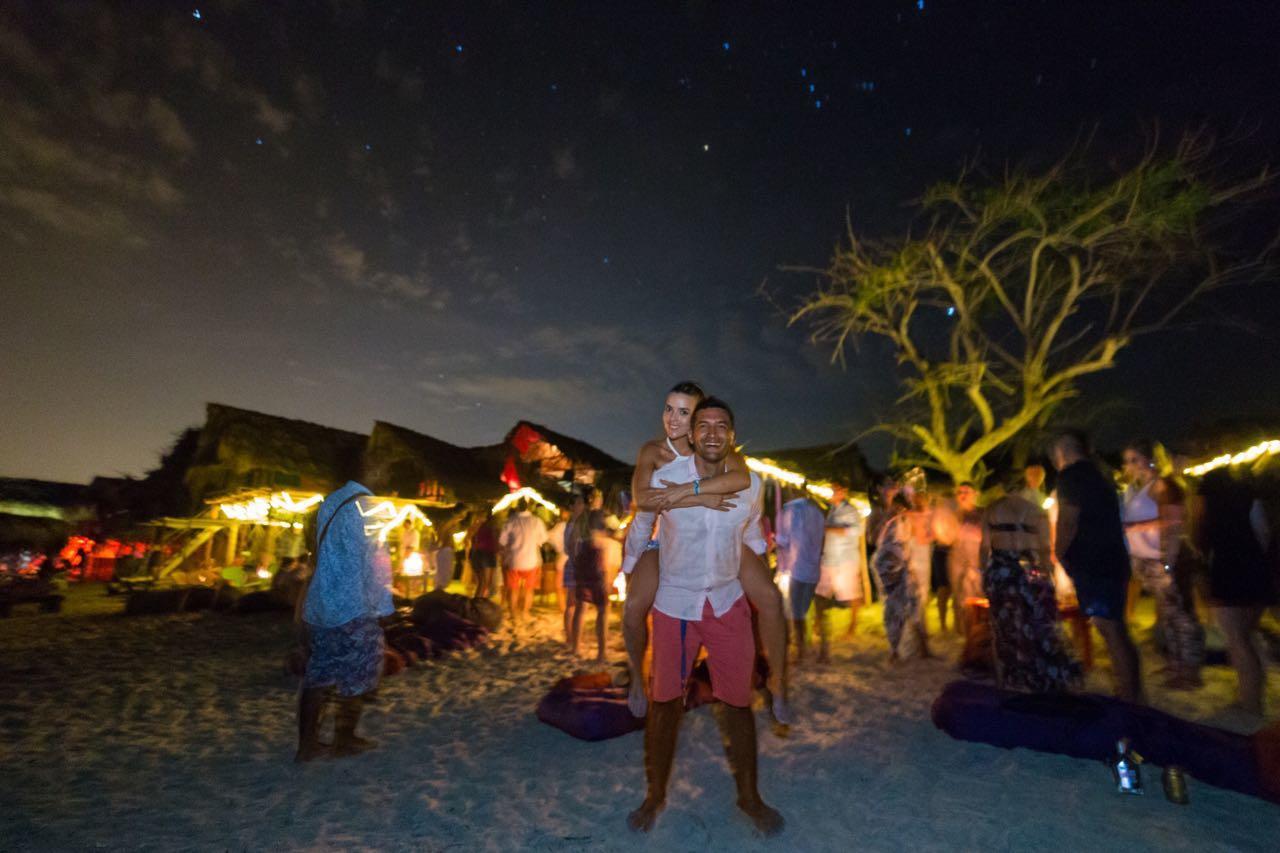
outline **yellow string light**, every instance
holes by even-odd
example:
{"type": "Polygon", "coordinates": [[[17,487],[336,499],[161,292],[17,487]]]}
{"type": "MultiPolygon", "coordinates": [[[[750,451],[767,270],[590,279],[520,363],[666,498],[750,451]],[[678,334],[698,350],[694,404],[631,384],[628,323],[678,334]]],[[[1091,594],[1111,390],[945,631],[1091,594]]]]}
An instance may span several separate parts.
{"type": "Polygon", "coordinates": [[[552,512],[558,512],[558,507],[553,503],[545,498],[541,494],[531,487],[525,486],[504,496],[494,504],[490,514],[496,514],[506,509],[521,499],[527,499],[535,502],[552,512]]]}
{"type": "MultiPolygon", "coordinates": [[[[834,488],[828,485],[811,482],[803,474],[782,468],[754,457],[746,456],[745,460],[749,469],[763,476],[767,476],[793,487],[804,486],[808,492],[827,501],[834,499],[834,488]]],[[[870,504],[862,499],[850,496],[848,501],[858,508],[863,517],[869,516],[871,511],[870,504]]]]}
{"type": "Polygon", "coordinates": [[[1201,476],[1215,469],[1229,465],[1236,465],[1252,463],[1265,455],[1274,455],[1280,452],[1280,439],[1262,442],[1236,454],[1224,454],[1199,465],[1184,468],[1183,473],[1188,476],[1201,476]]]}
{"type": "Polygon", "coordinates": [[[397,510],[393,502],[389,500],[384,500],[367,510],[361,507],[358,501],[356,505],[364,518],[373,518],[373,521],[366,521],[364,528],[366,537],[376,535],[379,543],[385,543],[389,533],[407,519],[414,518],[429,528],[433,524],[414,504],[406,503],[397,510]]]}

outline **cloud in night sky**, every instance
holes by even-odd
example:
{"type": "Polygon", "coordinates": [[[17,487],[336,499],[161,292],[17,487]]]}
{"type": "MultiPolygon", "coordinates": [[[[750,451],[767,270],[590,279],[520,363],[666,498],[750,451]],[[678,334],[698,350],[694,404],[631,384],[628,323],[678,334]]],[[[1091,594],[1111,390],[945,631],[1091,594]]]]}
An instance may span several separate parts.
{"type": "MultiPolygon", "coordinates": [[[[757,19],[705,4],[635,13],[588,2],[558,4],[209,2],[197,22],[185,5],[17,0],[0,8],[0,334],[22,342],[0,373],[0,474],[84,479],[96,473],[141,472],[210,399],[360,431],[381,418],[461,444],[492,443],[523,416],[592,442],[623,458],[655,430],[662,391],[677,379],[697,379],[736,404],[744,438],[755,448],[843,439],[865,427],[895,399],[889,353],[869,345],[842,371],[755,293],[764,277],[791,299],[811,282],[777,273],[778,264],[824,264],[850,206],[858,227],[880,232],[902,226],[902,205],[980,147],[994,157],[1058,154],[1082,125],[1131,138],[1138,118],[1258,120],[1261,140],[1276,136],[1268,85],[1247,68],[1274,55],[1266,26],[1241,24],[1214,40],[1215,23],[1158,30],[1144,3],[1116,3],[1110,29],[1067,8],[935,3],[921,16],[901,2],[819,3],[757,19]],[[1195,66],[1196,85],[1171,86],[1195,66]]],[[[1132,362],[1175,365],[1183,387],[1210,368],[1137,352],[1132,362]]],[[[1214,387],[1248,386],[1215,374],[1214,387]]]]}

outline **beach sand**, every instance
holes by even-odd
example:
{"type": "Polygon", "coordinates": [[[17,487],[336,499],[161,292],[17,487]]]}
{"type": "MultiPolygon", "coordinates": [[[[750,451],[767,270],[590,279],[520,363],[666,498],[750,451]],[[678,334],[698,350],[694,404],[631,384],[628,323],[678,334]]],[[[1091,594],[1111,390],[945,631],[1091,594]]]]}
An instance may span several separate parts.
{"type": "MultiPolygon", "coordinates": [[[[1265,850],[1280,838],[1280,806],[1190,781],[1191,806],[1170,805],[1160,793],[1158,768],[1146,767],[1147,796],[1119,795],[1104,764],[955,741],[933,727],[929,705],[955,673],[956,640],[937,642],[942,659],[889,667],[876,608],[864,610],[855,640],[837,643],[832,664],[804,669],[795,676],[794,704],[801,721],[787,741],[774,738],[760,716],[762,793],[789,821],[780,839],[757,839],[733,806],[733,790],[714,723],[705,707],[687,716],[668,807],[649,838],[628,833],[624,816],[642,799],[641,733],[595,744],[579,741],[535,720],[534,705],[556,678],[591,668],[570,658],[557,641],[557,617],[546,605],[529,637],[518,640],[501,631],[488,649],[421,664],[385,682],[361,727],[381,748],[350,760],[294,765],[296,682],[281,669],[292,627],[278,616],[211,613],[124,618],[121,599],[104,597],[100,587],[75,588],[62,615],[20,613],[0,623],[0,842],[2,850],[713,850],[1265,850]]],[[[1190,718],[1232,724],[1217,711],[1233,699],[1234,674],[1226,667],[1210,667],[1205,688],[1193,694],[1153,693],[1153,705],[1190,718]]],[[[1280,673],[1271,666],[1269,708],[1280,710],[1280,673]]],[[[1090,676],[1089,688],[1106,692],[1105,663],[1090,676]]],[[[1158,661],[1144,646],[1144,668],[1158,661]]]]}

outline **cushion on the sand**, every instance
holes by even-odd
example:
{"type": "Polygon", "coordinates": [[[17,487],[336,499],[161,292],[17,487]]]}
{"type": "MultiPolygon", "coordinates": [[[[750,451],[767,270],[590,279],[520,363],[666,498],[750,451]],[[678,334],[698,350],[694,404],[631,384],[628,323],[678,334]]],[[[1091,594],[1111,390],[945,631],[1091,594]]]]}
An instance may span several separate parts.
{"type": "Polygon", "coordinates": [[[1021,747],[1099,761],[1114,754],[1116,741],[1128,737],[1136,751],[1155,765],[1180,767],[1197,780],[1280,803],[1280,723],[1250,737],[1187,721],[1148,707],[1096,695],[1035,695],[1008,692],[973,682],[959,681],[948,684],[932,706],[933,723],[953,737],[1008,748],[1021,747]]]}
{"type": "Polygon", "coordinates": [[[176,613],[211,609],[220,610],[233,607],[240,595],[233,587],[225,585],[211,587],[198,585],[156,589],[133,590],[129,593],[126,601],[125,614],[130,615],[176,613]]]}
{"type": "Polygon", "coordinates": [[[458,650],[472,648],[482,644],[488,632],[483,628],[447,610],[439,610],[430,620],[418,623],[417,632],[431,641],[434,648],[442,650],[458,650]]]}
{"type": "Polygon", "coordinates": [[[234,608],[235,612],[239,614],[278,613],[292,613],[294,609],[293,605],[273,591],[261,590],[241,595],[234,608]]]}
{"type": "Polygon", "coordinates": [[[414,622],[423,625],[435,620],[441,612],[449,612],[466,620],[490,630],[495,630],[500,626],[502,619],[502,610],[497,604],[486,599],[474,599],[466,596],[448,593],[441,590],[434,590],[419,597],[414,601],[412,618],[414,622]]]}
{"type": "Polygon", "coordinates": [[[405,656],[412,655],[416,661],[425,661],[438,656],[430,640],[417,634],[415,629],[401,629],[388,629],[386,636],[387,644],[405,656]]]}
{"type": "Polygon", "coordinates": [[[627,708],[627,688],[612,686],[610,675],[606,672],[574,676],[559,680],[538,704],[536,713],[539,720],[582,740],[596,741],[614,738],[642,728],[645,720],[633,716],[627,708]]]}

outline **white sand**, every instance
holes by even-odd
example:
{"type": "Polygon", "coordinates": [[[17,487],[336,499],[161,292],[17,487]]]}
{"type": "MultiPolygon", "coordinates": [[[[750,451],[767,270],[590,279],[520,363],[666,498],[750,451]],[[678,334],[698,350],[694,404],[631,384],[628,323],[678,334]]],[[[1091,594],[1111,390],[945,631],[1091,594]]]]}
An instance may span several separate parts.
{"type": "MultiPolygon", "coordinates": [[[[762,793],[789,821],[784,836],[769,842],[755,838],[733,807],[732,787],[712,718],[704,708],[687,716],[670,803],[650,838],[628,834],[624,816],[642,797],[641,734],[590,745],[537,722],[533,707],[551,682],[576,668],[554,641],[555,617],[544,611],[534,638],[520,645],[501,635],[493,649],[419,666],[384,682],[380,704],[368,711],[362,729],[382,747],[357,759],[294,766],[294,682],[280,670],[291,628],[274,617],[213,614],[126,618],[112,614],[121,603],[78,589],[63,616],[20,614],[0,624],[0,850],[247,850],[280,849],[424,850],[701,850],[1274,849],[1280,834],[1280,807],[1190,781],[1192,805],[1169,805],[1160,793],[1158,769],[1148,768],[1146,797],[1118,795],[1103,764],[953,741],[929,722],[929,704],[955,671],[941,660],[887,669],[877,611],[864,611],[863,629],[853,642],[837,645],[835,663],[798,674],[795,703],[803,722],[786,742],[761,732],[762,793]]],[[[1204,691],[1175,698],[1156,692],[1156,705],[1203,720],[1231,699],[1234,679],[1229,669],[1213,667],[1204,691]]],[[[1272,667],[1270,707],[1280,710],[1280,674],[1272,667]]],[[[1094,672],[1091,687],[1105,686],[1105,672],[1094,672]]],[[[938,648],[954,658],[954,641],[938,648]]]]}

